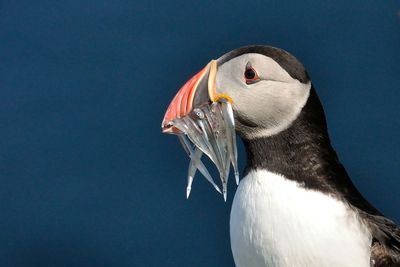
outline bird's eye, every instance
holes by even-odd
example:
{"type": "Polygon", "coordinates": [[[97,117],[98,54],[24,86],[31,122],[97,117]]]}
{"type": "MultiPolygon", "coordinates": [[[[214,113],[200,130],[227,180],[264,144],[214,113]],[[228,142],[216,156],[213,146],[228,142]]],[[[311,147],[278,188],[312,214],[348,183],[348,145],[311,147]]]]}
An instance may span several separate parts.
{"type": "Polygon", "coordinates": [[[249,66],[249,63],[246,67],[244,74],[244,77],[246,81],[246,84],[251,84],[256,82],[260,80],[260,79],[257,73],[253,67],[249,66]]]}

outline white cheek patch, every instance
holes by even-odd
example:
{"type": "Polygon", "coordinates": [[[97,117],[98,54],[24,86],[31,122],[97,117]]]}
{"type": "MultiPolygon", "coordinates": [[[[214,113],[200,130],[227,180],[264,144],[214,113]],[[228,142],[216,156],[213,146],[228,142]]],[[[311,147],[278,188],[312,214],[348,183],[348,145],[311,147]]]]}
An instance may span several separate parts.
{"type": "Polygon", "coordinates": [[[261,84],[256,88],[254,90],[254,97],[252,98],[247,97],[243,98],[239,98],[237,105],[244,108],[239,108],[240,112],[244,112],[251,121],[256,124],[262,126],[248,134],[247,138],[254,138],[274,135],[284,130],[290,126],[294,120],[298,117],[307,101],[310,93],[311,84],[294,83],[292,84],[276,82],[268,82],[272,84],[263,88],[261,84]]]}
{"type": "Polygon", "coordinates": [[[258,54],[244,54],[225,63],[218,70],[216,82],[217,84],[217,92],[228,95],[232,98],[235,111],[238,116],[242,116],[252,125],[258,126],[249,131],[239,133],[250,139],[265,136],[270,136],[278,133],[290,126],[293,121],[297,118],[308,99],[311,87],[311,82],[304,84],[293,78],[277,63],[271,58],[258,54]],[[252,67],[256,70],[261,79],[259,82],[247,85],[244,78],[245,65],[250,62],[252,67]]]}

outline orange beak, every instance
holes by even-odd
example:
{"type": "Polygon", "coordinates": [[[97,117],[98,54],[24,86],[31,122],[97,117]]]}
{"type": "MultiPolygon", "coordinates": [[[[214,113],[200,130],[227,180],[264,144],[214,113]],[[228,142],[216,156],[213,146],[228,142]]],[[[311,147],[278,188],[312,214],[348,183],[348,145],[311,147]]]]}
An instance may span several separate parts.
{"type": "Polygon", "coordinates": [[[162,124],[162,132],[176,134],[181,132],[171,124],[174,119],[181,118],[189,114],[195,107],[210,101],[216,101],[220,98],[216,93],[216,81],[215,81],[217,69],[217,64],[216,60],[212,60],[211,62],[182,86],[171,102],[165,114],[162,124]]]}

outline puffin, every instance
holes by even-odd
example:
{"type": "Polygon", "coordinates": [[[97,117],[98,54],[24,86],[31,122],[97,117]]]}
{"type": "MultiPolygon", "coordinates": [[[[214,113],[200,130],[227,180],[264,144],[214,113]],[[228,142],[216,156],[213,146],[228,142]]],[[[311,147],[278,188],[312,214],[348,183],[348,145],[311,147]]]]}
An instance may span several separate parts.
{"type": "Polygon", "coordinates": [[[291,54],[279,48],[262,45],[253,45],[235,49],[212,61],[186,84],[169,105],[175,112],[167,112],[162,125],[163,132],[175,131],[170,121],[177,117],[186,115],[195,108],[206,101],[211,102],[223,99],[230,102],[233,110],[236,132],[243,141],[247,156],[246,166],[233,200],[230,217],[230,239],[232,253],[236,267],[400,267],[400,228],[368,202],[355,187],[331,144],[324,111],[314,86],[304,66],[291,54]]]}

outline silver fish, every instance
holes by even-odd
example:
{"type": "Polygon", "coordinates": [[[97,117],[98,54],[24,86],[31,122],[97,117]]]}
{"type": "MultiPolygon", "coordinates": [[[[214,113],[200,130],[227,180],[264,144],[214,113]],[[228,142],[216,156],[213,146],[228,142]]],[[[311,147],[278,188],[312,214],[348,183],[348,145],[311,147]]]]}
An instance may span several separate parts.
{"type": "Polygon", "coordinates": [[[207,155],[215,165],[219,172],[220,179],[222,183],[222,193],[225,201],[227,198],[227,186],[231,164],[233,168],[235,178],[237,185],[239,182],[239,177],[237,159],[237,150],[235,130],[235,124],[233,116],[233,112],[231,104],[223,99],[220,101],[203,105],[195,109],[184,117],[174,119],[170,124],[180,131],[176,133],[183,147],[191,160],[189,166],[188,174],[187,197],[189,197],[191,191],[193,179],[197,168],[220,194],[221,191],[215,183],[207,169],[201,160],[203,154],[207,155]]]}

